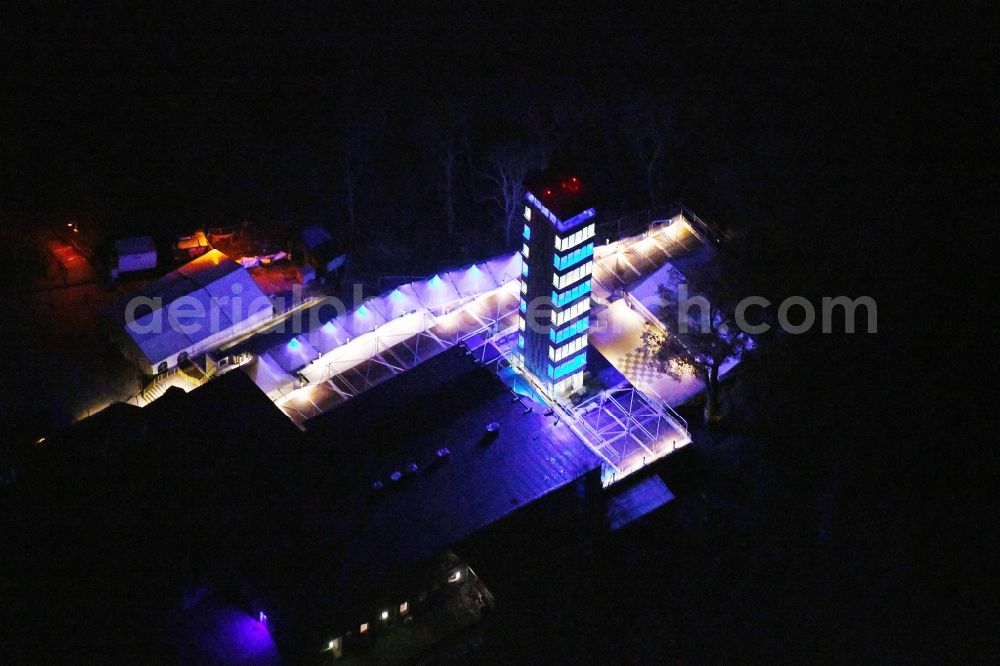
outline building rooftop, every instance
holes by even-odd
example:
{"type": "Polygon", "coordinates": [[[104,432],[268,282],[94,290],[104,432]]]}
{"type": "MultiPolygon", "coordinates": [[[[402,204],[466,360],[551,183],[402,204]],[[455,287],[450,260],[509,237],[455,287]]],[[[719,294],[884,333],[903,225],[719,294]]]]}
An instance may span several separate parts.
{"type": "Polygon", "coordinates": [[[329,412],[306,422],[306,438],[314,453],[311,501],[316,508],[313,522],[284,550],[283,561],[262,563],[261,572],[298,568],[309,575],[249,575],[254,584],[259,585],[270,615],[310,626],[320,633],[340,631],[405,590],[406,573],[423,566],[455,544],[520,507],[599,468],[600,460],[564,425],[545,415],[543,407],[515,394],[488,368],[478,365],[463,346],[457,346],[369,390],[329,412]],[[444,446],[450,451],[446,459],[438,460],[435,453],[444,446]],[[371,483],[378,479],[386,488],[373,493],[371,483]],[[491,422],[499,426],[495,437],[486,432],[491,422]],[[391,481],[393,472],[407,474],[401,481],[391,481]],[[416,464],[416,472],[406,473],[409,464],[416,464]]]}
{"type": "Polygon", "coordinates": [[[528,192],[539,201],[561,221],[565,222],[591,208],[593,202],[587,190],[578,176],[568,171],[559,169],[549,169],[527,178],[524,184],[528,192]]]}
{"type": "Polygon", "coordinates": [[[94,477],[116,474],[125,467],[133,465],[160,465],[183,477],[193,474],[204,476],[210,468],[227,473],[235,469],[229,460],[235,459],[241,469],[251,470],[255,464],[270,463],[301,446],[301,433],[243,372],[233,371],[222,375],[188,393],[174,387],[143,409],[126,403],[113,403],[100,412],[48,437],[35,451],[36,463],[44,466],[46,475],[76,475],[94,477]]]}
{"type": "Polygon", "coordinates": [[[214,335],[224,330],[269,317],[273,306],[244,268],[217,250],[213,249],[133,293],[126,294],[116,299],[107,314],[117,326],[122,327],[149,361],[155,363],[214,335]],[[182,310],[188,324],[184,326],[172,325],[172,317],[164,317],[157,310],[164,309],[169,313],[171,304],[182,298],[186,299],[182,310]],[[130,313],[127,307],[136,298],[146,299],[144,304],[130,313]],[[194,308],[199,308],[200,314],[193,317],[194,308]],[[130,314],[134,319],[134,326],[128,320],[130,314]]]}
{"type": "Polygon", "coordinates": [[[116,252],[119,256],[123,256],[135,254],[140,254],[157,251],[153,240],[151,236],[137,236],[120,239],[115,241],[115,248],[116,252]]]}

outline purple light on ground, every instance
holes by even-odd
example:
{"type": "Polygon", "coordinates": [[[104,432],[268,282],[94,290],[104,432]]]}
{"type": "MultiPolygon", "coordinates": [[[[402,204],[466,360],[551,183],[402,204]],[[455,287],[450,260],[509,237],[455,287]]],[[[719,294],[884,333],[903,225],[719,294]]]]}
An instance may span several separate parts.
{"type": "Polygon", "coordinates": [[[266,614],[260,613],[264,620],[256,622],[249,615],[232,613],[224,618],[222,642],[227,646],[225,650],[227,658],[232,657],[238,658],[242,663],[260,663],[268,661],[276,656],[277,650],[274,642],[266,627],[266,614]]]}
{"type": "Polygon", "coordinates": [[[209,598],[179,618],[180,624],[176,627],[177,657],[179,663],[200,663],[262,665],[282,664],[281,657],[266,625],[259,621],[259,616],[251,615],[226,602],[209,598]]]}

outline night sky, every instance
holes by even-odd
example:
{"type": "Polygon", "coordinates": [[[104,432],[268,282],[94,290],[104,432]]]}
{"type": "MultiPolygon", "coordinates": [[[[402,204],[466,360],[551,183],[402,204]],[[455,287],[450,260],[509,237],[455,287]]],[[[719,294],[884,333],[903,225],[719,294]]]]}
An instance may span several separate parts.
{"type": "MultiPolygon", "coordinates": [[[[971,362],[953,350],[969,333],[958,332],[946,352],[929,344],[914,311],[936,322],[947,315],[927,307],[941,266],[972,262],[946,244],[923,242],[949,219],[966,218],[957,193],[950,214],[931,214],[947,183],[963,192],[985,191],[996,169],[969,169],[982,147],[971,127],[978,117],[960,86],[982,62],[967,50],[994,40],[984,3],[967,4],[960,17],[942,3],[793,3],[735,8],[714,2],[594,11],[585,3],[373,4],[269,2],[237,11],[214,6],[81,5],[67,8],[32,3],[4,17],[0,79],[0,210],[7,233],[34,232],[80,215],[108,233],[174,234],[244,219],[323,223],[366,271],[418,276],[512,248],[491,195],[490,165],[502,155],[571,167],[586,180],[606,219],[681,200],[723,232],[741,288],[773,298],[872,295],[879,303],[879,333],[871,336],[809,335],[764,341],[737,392],[748,414],[720,439],[754,441],[753,463],[738,475],[717,480],[738,503],[767,487],[750,529],[733,538],[714,532],[703,551],[729,555],[693,574],[699,583],[724,574],[748,592],[741,602],[690,593],[690,617],[655,619],[623,657],[637,664],[663,658],[684,662],[810,658],[888,661],[990,654],[975,600],[986,557],[919,548],[927,535],[952,544],[951,532],[974,521],[973,512],[952,515],[942,500],[952,480],[974,490],[965,471],[942,473],[934,429],[921,416],[935,409],[937,427],[968,423],[937,401],[954,379],[933,357],[947,354],[959,365],[971,362]],[[830,510],[835,527],[829,541],[814,544],[817,515],[830,510]],[[680,633],[657,645],[658,630],[674,626],[680,633]]],[[[4,417],[14,430],[51,412],[17,408],[31,380],[17,378],[30,341],[29,322],[16,312],[5,317],[4,417]]],[[[532,653],[556,661],[587,658],[561,639],[550,645],[538,635],[527,638],[532,653]]],[[[636,552],[669,555],[670,524],[636,536],[636,552]]],[[[590,642],[595,660],[622,658],[611,645],[590,642]]],[[[10,268],[22,265],[9,242],[0,257],[10,268]]],[[[17,290],[19,271],[9,268],[3,290],[17,290]]],[[[656,603],[635,610],[659,618],[656,603]]],[[[594,627],[614,603],[595,610],[594,627]]]]}

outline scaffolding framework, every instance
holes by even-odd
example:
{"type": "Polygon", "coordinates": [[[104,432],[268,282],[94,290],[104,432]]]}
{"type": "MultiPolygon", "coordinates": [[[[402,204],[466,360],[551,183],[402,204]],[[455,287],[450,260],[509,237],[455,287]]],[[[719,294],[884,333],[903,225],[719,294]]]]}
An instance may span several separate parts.
{"type": "Polygon", "coordinates": [[[602,480],[606,486],[691,442],[686,423],[677,413],[672,413],[634,387],[628,386],[600,392],[573,409],[574,418],[571,424],[581,437],[606,463],[602,480]]]}

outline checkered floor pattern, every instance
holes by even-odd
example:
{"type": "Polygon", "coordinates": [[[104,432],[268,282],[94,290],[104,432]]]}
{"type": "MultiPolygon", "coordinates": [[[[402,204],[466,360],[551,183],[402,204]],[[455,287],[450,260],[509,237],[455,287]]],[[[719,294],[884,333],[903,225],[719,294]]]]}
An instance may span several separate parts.
{"type": "Polygon", "coordinates": [[[639,347],[628,354],[619,358],[615,364],[616,368],[634,385],[652,382],[665,374],[661,369],[662,364],[656,357],[655,352],[643,347],[639,347]]]}

